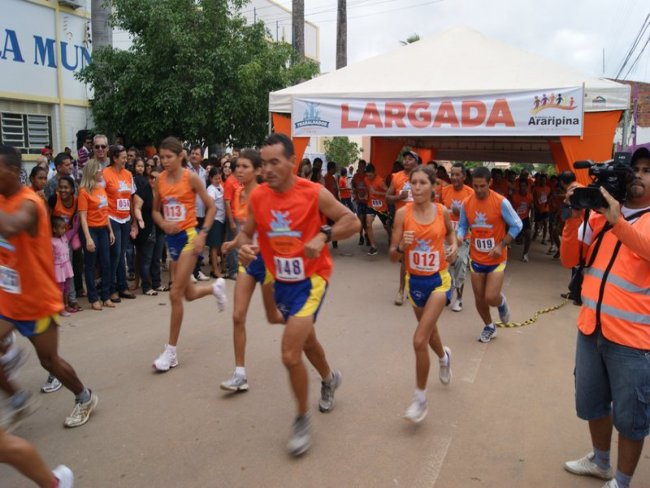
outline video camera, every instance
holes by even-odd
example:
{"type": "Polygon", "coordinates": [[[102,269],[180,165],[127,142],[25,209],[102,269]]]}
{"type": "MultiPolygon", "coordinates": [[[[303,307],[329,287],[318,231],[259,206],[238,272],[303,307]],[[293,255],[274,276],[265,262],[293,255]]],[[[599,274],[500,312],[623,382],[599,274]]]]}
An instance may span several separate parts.
{"type": "Polygon", "coordinates": [[[600,190],[602,186],[611,196],[619,202],[625,201],[627,193],[627,186],[635,179],[635,174],[630,164],[631,152],[616,152],[613,159],[599,164],[589,161],[577,161],[573,164],[575,169],[589,169],[589,175],[593,177],[593,182],[586,187],[576,188],[570,199],[571,206],[576,209],[590,209],[607,208],[608,204],[600,190]]]}

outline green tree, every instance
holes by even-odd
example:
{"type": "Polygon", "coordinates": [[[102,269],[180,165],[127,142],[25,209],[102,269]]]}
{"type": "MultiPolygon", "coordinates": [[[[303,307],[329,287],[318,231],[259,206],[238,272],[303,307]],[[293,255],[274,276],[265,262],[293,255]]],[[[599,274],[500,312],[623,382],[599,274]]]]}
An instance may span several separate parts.
{"type": "Polygon", "coordinates": [[[337,163],[339,167],[346,167],[357,161],[361,152],[358,143],[350,141],[348,137],[334,137],[324,141],[325,154],[328,161],[333,161],[337,163]]]}
{"type": "Polygon", "coordinates": [[[97,129],[110,134],[120,133],[126,135],[130,143],[142,144],[158,142],[167,135],[174,135],[184,140],[206,144],[221,143],[243,146],[258,144],[267,133],[269,92],[289,86],[300,80],[309,79],[319,71],[316,63],[305,59],[295,59],[291,44],[270,42],[269,34],[262,23],[248,25],[239,13],[246,0],[113,0],[112,23],[130,33],[135,41],[127,52],[105,47],[93,52],[93,62],[79,74],[79,78],[89,84],[94,92],[91,108],[97,129]]]}

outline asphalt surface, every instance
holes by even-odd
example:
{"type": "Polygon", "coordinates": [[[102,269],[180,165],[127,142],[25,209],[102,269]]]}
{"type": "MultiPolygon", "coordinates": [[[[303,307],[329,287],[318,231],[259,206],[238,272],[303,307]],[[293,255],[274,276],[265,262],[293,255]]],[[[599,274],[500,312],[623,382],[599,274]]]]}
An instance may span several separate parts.
{"type": "MultiPolygon", "coordinates": [[[[499,330],[497,339],[487,345],[476,342],[482,326],[474,307],[469,279],[463,312],[444,311],[439,324],[443,342],[453,350],[453,382],[447,387],[439,382],[434,358],[428,386],[429,415],[419,426],[411,425],[401,418],[413,395],[415,376],[411,340],[416,321],[409,305],[394,306],[398,267],[388,261],[385,234],[378,228],[380,255],[372,257],[351,238],[334,251],[335,271],[316,328],[331,364],[343,371],[343,384],[337,392],[335,410],[326,414],[318,413],[319,377],[310,366],[313,446],[303,458],[291,459],[285,449],[295,409],[280,354],[281,327],[266,324],[259,291],[254,295],[248,321],[247,373],[251,391],[234,395],[221,391],[218,386],[233,370],[231,299],[225,313],[218,313],[212,296],[187,305],[178,351],[180,366],[166,374],[155,374],[150,366],[166,341],[170,308],[166,294],[123,302],[115,310],[85,311],[63,320],[60,338],[61,355],[73,365],[84,382],[99,395],[99,405],[87,425],[69,431],[61,425],[73,406],[73,396],[64,389],[49,395],[38,394],[42,406],[14,432],[34,443],[50,465],[66,464],[74,470],[79,487],[601,487],[601,480],[576,477],[562,470],[564,460],[579,458],[591,450],[587,425],[575,417],[573,402],[573,361],[578,307],[569,305],[543,316],[532,326],[499,330]]],[[[534,243],[529,264],[518,262],[522,248],[514,246],[504,285],[514,321],[524,321],[536,311],[559,303],[570,273],[544,253],[546,247],[534,243]]],[[[36,393],[46,377],[33,352],[18,381],[36,393]]],[[[650,486],[650,455],[645,448],[632,486],[650,486]]],[[[4,464],[0,468],[0,487],[33,486],[4,464]]]]}

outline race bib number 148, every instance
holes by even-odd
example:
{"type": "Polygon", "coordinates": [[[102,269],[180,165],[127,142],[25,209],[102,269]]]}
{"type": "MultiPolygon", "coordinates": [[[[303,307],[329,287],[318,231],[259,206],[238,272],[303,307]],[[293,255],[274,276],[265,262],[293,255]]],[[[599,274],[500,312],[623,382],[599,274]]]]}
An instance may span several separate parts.
{"type": "Polygon", "coordinates": [[[284,258],[275,256],[274,260],[276,271],[276,276],[279,281],[293,282],[302,281],[305,279],[304,264],[303,259],[299,257],[295,258],[284,258]]]}

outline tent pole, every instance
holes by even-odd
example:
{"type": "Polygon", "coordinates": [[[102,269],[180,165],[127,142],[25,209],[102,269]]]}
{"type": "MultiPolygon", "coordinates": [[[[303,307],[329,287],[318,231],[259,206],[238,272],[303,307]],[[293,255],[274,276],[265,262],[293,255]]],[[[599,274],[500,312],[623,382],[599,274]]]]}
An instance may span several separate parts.
{"type": "Polygon", "coordinates": [[[268,134],[266,135],[271,135],[273,131],[272,124],[272,112],[269,112],[268,119],[268,134]]]}
{"type": "Polygon", "coordinates": [[[622,134],[621,151],[625,151],[628,147],[627,138],[628,140],[628,124],[630,112],[629,109],[628,109],[623,112],[623,123],[622,134]]]}

